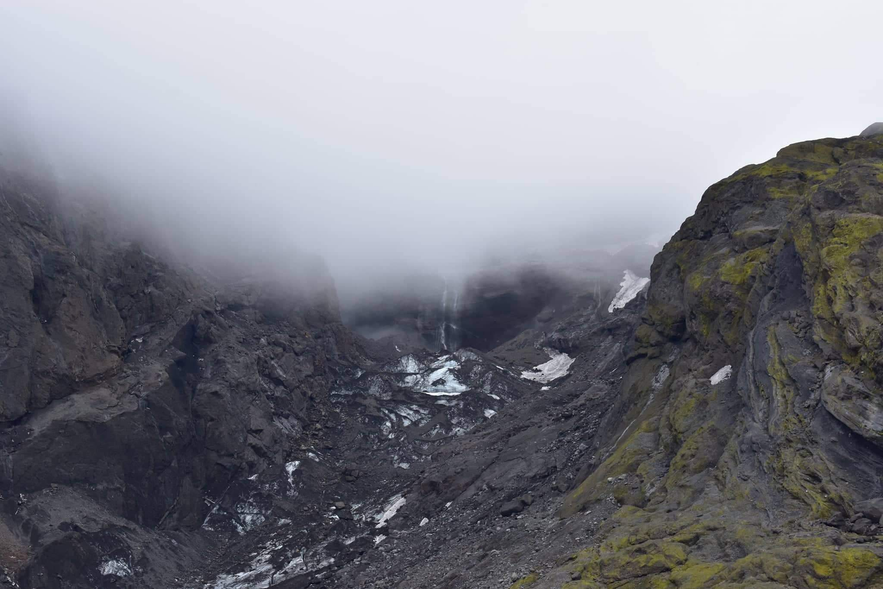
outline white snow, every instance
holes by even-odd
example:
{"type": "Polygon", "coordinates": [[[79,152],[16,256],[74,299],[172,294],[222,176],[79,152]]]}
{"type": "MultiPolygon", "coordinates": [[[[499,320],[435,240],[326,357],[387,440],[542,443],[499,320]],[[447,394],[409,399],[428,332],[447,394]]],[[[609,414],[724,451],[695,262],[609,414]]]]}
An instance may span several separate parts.
{"type": "Polygon", "coordinates": [[[716,385],[726,380],[731,377],[732,371],[732,365],[726,365],[716,372],[710,379],[711,385],[716,385]]]}
{"type": "Polygon", "coordinates": [[[413,374],[421,372],[424,368],[414,355],[409,354],[400,358],[397,368],[400,373],[413,374]]]}
{"type": "Polygon", "coordinates": [[[429,519],[427,518],[423,518],[419,524],[419,527],[422,527],[426,525],[429,521],[429,519]]]}
{"type": "Polygon", "coordinates": [[[411,425],[413,423],[421,425],[430,419],[429,411],[417,406],[398,406],[394,408],[394,412],[400,416],[405,426],[411,425]]]}
{"type": "Polygon", "coordinates": [[[406,504],[406,499],[400,495],[396,495],[388,503],[384,511],[377,520],[376,528],[380,528],[390,519],[395,516],[399,509],[406,504]]]}
{"type": "Polygon", "coordinates": [[[404,384],[413,390],[433,396],[455,396],[467,391],[468,387],[459,382],[454,371],[460,367],[459,363],[453,356],[445,355],[436,360],[429,368],[430,373],[411,374],[404,379],[404,384]],[[441,380],[441,384],[434,384],[441,380]]]}
{"type": "Polygon", "coordinates": [[[374,537],[374,542],[375,546],[379,544],[384,540],[386,539],[386,535],[379,535],[374,537]]]}
{"type": "Polygon", "coordinates": [[[544,386],[539,390],[543,391],[547,391],[550,390],[550,387],[548,386],[544,386]]]}
{"type": "Polygon", "coordinates": [[[641,292],[650,281],[650,278],[638,277],[629,270],[625,270],[623,279],[620,284],[621,288],[608,307],[608,312],[611,313],[615,310],[623,308],[641,292]]]}
{"type": "Polygon", "coordinates": [[[293,461],[286,463],[285,468],[288,477],[289,485],[293,486],[294,484],[293,474],[296,471],[300,464],[300,461],[293,461]]]}
{"type": "Polygon", "coordinates": [[[102,563],[99,570],[102,575],[113,575],[121,577],[131,576],[132,571],[128,564],[124,561],[119,559],[112,560],[102,563]]]}
{"type": "Polygon", "coordinates": [[[569,357],[566,353],[557,352],[551,349],[547,348],[546,353],[550,356],[551,360],[532,369],[521,373],[521,377],[525,379],[545,384],[562,377],[568,373],[569,367],[573,364],[574,359],[569,357]]]}
{"type": "Polygon", "coordinates": [[[495,416],[497,412],[495,410],[491,409],[485,409],[483,413],[484,413],[485,418],[489,419],[495,416]]]}

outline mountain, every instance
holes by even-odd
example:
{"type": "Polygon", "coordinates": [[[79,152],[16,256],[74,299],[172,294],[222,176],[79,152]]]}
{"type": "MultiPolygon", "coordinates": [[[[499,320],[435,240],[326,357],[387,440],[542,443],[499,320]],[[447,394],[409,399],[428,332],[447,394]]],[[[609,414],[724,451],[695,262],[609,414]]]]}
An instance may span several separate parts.
{"type": "Polygon", "coordinates": [[[765,164],[747,166],[708,189],[695,212],[654,258],[647,284],[643,251],[573,253],[564,262],[492,268],[452,281],[417,277],[368,300],[339,302],[331,279],[320,264],[209,273],[136,239],[122,222],[41,183],[5,172],[0,185],[0,496],[0,586],[27,588],[482,587],[748,588],[883,587],[883,136],[871,128],[860,136],[792,144],[765,164]]]}

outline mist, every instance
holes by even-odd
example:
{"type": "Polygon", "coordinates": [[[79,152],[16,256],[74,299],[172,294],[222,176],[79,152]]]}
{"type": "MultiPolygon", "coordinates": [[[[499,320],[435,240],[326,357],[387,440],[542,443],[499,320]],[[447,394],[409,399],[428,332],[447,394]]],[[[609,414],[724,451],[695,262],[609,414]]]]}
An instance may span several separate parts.
{"type": "Polygon", "coordinates": [[[849,0],[834,10],[823,2],[638,2],[601,5],[573,0],[418,3],[405,1],[349,2],[264,2],[257,6],[225,1],[119,3],[107,1],[75,3],[12,0],[0,6],[0,132],[3,141],[15,136],[46,161],[60,187],[102,186],[166,243],[220,259],[245,255],[281,259],[294,251],[321,255],[338,283],[352,287],[407,272],[457,272],[503,258],[508,260],[638,243],[663,244],[695,207],[705,187],[743,166],[766,160],[785,144],[823,136],[851,136],[882,116],[883,77],[876,75],[883,5],[849,0]]]}

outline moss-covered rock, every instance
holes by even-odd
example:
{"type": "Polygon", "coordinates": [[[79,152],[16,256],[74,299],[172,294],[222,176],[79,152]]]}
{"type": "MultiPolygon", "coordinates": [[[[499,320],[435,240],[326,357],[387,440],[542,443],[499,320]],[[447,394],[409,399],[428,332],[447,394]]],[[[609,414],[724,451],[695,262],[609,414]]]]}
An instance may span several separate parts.
{"type": "Polygon", "coordinates": [[[611,437],[598,465],[566,499],[560,515],[567,517],[610,496],[623,505],[611,525],[602,529],[598,545],[579,552],[567,566],[575,579],[567,587],[667,588],[720,587],[883,587],[883,541],[821,524],[832,517],[849,518],[853,503],[881,491],[879,473],[883,471],[883,199],[883,136],[807,142],[786,147],[767,163],[747,167],[709,188],[693,215],[654,261],[646,313],[634,343],[643,359],[631,364],[621,399],[628,426],[611,437]],[[648,358],[664,363],[671,376],[664,388],[655,382],[648,358]],[[710,377],[726,365],[732,366],[730,378],[712,385],[710,377]]]}

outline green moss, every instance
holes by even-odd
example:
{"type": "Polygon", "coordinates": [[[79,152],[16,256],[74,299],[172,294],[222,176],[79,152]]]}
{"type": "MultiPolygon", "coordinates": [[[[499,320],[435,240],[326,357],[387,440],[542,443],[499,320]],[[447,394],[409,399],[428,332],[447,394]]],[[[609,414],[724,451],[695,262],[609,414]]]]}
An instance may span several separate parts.
{"type": "Polygon", "coordinates": [[[730,284],[740,286],[744,286],[754,274],[755,269],[758,265],[766,262],[769,257],[769,249],[761,247],[750,250],[738,256],[728,259],[721,267],[719,273],[721,280],[730,284]]]}
{"type": "Polygon", "coordinates": [[[600,559],[601,580],[610,583],[667,572],[684,563],[687,558],[685,547],[679,543],[665,540],[659,541],[650,541],[610,553],[601,552],[600,559]]]}
{"type": "Polygon", "coordinates": [[[869,579],[872,575],[879,576],[883,562],[880,557],[868,550],[856,548],[842,548],[836,554],[834,565],[834,572],[842,583],[847,587],[855,587],[869,579]]]}
{"type": "Polygon", "coordinates": [[[684,435],[687,431],[689,422],[696,412],[696,407],[699,401],[699,395],[694,392],[695,394],[679,395],[674,402],[674,410],[670,415],[669,420],[674,432],[680,436],[684,435]]]}
{"type": "Polygon", "coordinates": [[[836,175],[840,168],[836,167],[829,167],[819,170],[804,171],[804,173],[812,182],[821,182],[829,179],[836,175]]]}
{"type": "Polygon", "coordinates": [[[706,587],[710,587],[719,576],[721,572],[725,570],[726,566],[721,563],[692,563],[688,563],[673,570],[670,579],[680,589],[701,589],[706,587]]]}
{"type": "Polygon", "coordinates": [[[613,489],[608,485],[607,478],[614,477],[624,474],[636,472],[638,468],[656,449],[657,444],[656,439],[654,420],[648,420],[635,426],[633,431],[609,457],[566,498],[560,512],[562,516],[572,515],[590,503],[604,497],[609,496],[613,489]]]}
{"type": "Polygon", "coordinates": [[[700,291],[709,279],[709,277],[704,275],[701,272],[697,271],[690,274],[687,279],[687,285],[692,291],[696,292],[700,291]]]}
{"type": "Polygon", "coordinates": [[[783,162],[774,159],[746,170],[737,176],[741,177],[745,177],[749,176],[753,177],[764,178],[786,174],[795,174],[796,170],[783,162]]]}
{"type": "Polygon", "coordinates": [[[671,460],[669,474],[669,483],[676,481],[681,476],[687,476],[701,472],[707,468],[713,466],[719,456],[718,447],[720,432],[713,425],[704,425],[698,429],[684,441],[674,458],[671,460]]]}
{"type": "Polygon", "coordinates": [[[801,196],[801,190],[794,186],[788,186],[786,187],[767,187],[767,193],[771,198],[776,200],[797,198],[801,196]]]}
{"type": "Polygon", "coordinates": [[[517,581],[511,585],[510,589],[522,589],[534,584],[539,580],[539,576],[535,573],[531,573],[531,574],[517,581]]]}
{"type": "Polygon", "coordinates": [[[812,249],[813,229],[811,222],[807,220],[802,220],[794,223],[791,228],[791,236],[795,244],[796,249],[801,256],[805,258],[810,257],[812,249]]]}
{"type": "Polygon", "coordinates": [[[838,219],[833,229],[831,237],[821,251],[821,259],[828,273],[826,293],[831,300],[831,308],[836,313],[843,312],[856,289],[856,285],[861,284],[863,277],[852,264],[851,257],[861,249],[865,241],[883,231],[883,216],[854,215],[838,219]]]}

